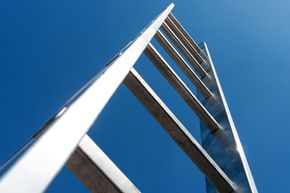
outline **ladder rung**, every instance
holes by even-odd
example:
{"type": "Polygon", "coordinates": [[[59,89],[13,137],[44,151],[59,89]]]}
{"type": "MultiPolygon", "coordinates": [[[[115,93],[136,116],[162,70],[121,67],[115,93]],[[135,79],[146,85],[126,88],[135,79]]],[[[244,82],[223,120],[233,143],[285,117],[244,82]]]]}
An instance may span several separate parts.
{"type": "Polygon", "coordinates": [[[206,86],[200,79],[187,63],[180,55],[177,51],[166,38],[162,33],[160,30],[158,30],[155,36],[155,37],[159,43],[167,52],[172,58],[180,67],[189,79],[199,90],[203,95],[206,98],[208,98],[212,96],[212,94],[206,86]]]}
{"type": "Polygon", "coordinates": [[[191,46],[193,46],[202,57],[203,59],[207,60],[207,57],[206,56],[201,49],[191,37],[187,32],[185,29],[175,17],[171,12],[168,17],[168,18],[172,19],[171,20],[178,28],[189,42],[191,46]]]}
{"type": "Polygon", "coordinates": [[[151,44],[149,43],[146,49],[145,48],[145,53],[152,62],[166,78],[178,93],[184,100],[189,106],[199,117],[208,128],[213,132],[217,131],[220,127],[218,123],[215,120],[199,101],[185,84],[173,70],[168,64],[165,60],[151,44]]]}
{"type": "Polygon", "coordinates": [[[124,82],[126,85],[145,107],[160,124],[175,141],[193,162],[207,177],[216,187],[219,191],[223,193],[227,193],[231,192],[236,189],[235,185],[228,177],[208,154],[200,145],[182,124],[149,86],[136,71],[132,68],[130,72],[125,79],[124,82]]]}
{"type": "Polygon", "coordinates": [[[174,23],[169,16],[166,20],[166,22],[168,25],[176,35],[187,48],[190,52],[197,60],[200,64],[206,64],[206,61],[204,59],[195,48],[196,47],[193,47],[183,34],[179,29],[174,23]]]}
{"type": "Polygon", "coordinates": [[[192,55],[179,39],[174,33],[168,25],[167,25],[165,21],[161,27],[168,37],[172,40],[175,45],[181,52],[186,58],[189,62],[195,69],[201,77],[202,78],[206,77],[207,75],[206,71],[203,68],[199,63],[192,55]]]}
{"type": "Polygon", "coordinates": [[[79,179],[87,186],[90,191],[95,193],[99,192],[122,193],[141,193],[134,185],[122,172],[98,146],[94,142],[88,135],[85,135],[79,144],[78,147],[72,155],[66,164],[79,179]]]}

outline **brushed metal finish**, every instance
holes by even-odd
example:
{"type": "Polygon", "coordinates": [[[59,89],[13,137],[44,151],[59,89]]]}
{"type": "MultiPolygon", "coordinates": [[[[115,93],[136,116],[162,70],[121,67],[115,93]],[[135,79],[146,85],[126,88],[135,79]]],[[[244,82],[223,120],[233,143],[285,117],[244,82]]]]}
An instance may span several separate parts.
{"type": "Polygon", "coordinates": [[[95,77],[65,106],[65,110],[49,124],[43,133],[34,143],[2,177],[0,180],[0,192],[19,193],[19,192],[28,193],[38,193],[44,191],[66,162],[74,151],[82,138],[86,133],[115,91],[126,76],[147,45],[166,18],[174,6],[174,4],[170,4],[145,30],[116,57],[95,77]]]}
{"type": "Polygon", "coordinates": [[[153,46],[150,42],[144,52],[152,62],[159,70],[173,87],[188,105],[197,115],[209,129],[213,132],[217,131],[220,127],[218,123],[216,121],[209,113],[194,95],[186,85],[179,77],[164,59],[153,46]]]}
{"type": "Polygon", "coordinates": [[[85,135],[79,144],[78,147],[67,162],[66,164],[72,171],[88,188],[92,193],[141,193],[134,185],[122,172],[110,159],[94,142],[88,135],[85,135]]]}
{"type": "Polygon", "coordinates": [[[196,74],[182,57],[177,51],[166,38],[162,33],[160,30],[158,30],[155,36],[155,38],[159,43],[167,52],[171,57],[179,66],[183,71],[185,74],[189,79],[198,89],[205,98],[208,98],[212,96],[212,94],[208,88],[206,86],[196,74]]]}
{"type": "Polygon", "coordinates": [[[200,76],[202,78],[207,76],[207,74],[205,70],[203,68],[199,63],[189,51],[183,44],[171,29],[167,24],[165,21],[161,27],[162,29],[166,34],[172,41],[174,44],[186,58],[192,66],[200,76]]]}
{"type": "Polygon", "coordinates": [[[132,68],[130,72],[127,76],[124,81],[125,84],[159,123],[175,141],[193,162],[207,177],[219,190],[222,193],[229,193],[235,190],[235,185],[225,174],[221,169],[193,137],[189,132],[157,95],[135,70],[132,68]]]}

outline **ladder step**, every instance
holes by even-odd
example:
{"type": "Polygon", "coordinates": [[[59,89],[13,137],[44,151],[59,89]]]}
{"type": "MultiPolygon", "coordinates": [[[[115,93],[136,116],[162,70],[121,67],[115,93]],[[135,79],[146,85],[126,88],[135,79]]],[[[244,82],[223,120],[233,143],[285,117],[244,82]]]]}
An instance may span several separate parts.
{"type": "Polygon", "coordinates": [[[187,63],[181,56],[177,51],[166,38],[159,29],[155,36],[155,38],[159,43],[167,52],[171,57],[179,66],[192,83],[196,86],[206,99],[212,96],[212,94],[208,88],[206,86],[191,68],[187,63]]]}
{"type": "Polygon", "coordinates": [[[191,37],[185,29],[176,18],[171,12],[168,16],[169,19],[170,17],[170,19],[181,32],[184,37],[185,35],[186,40],[190,43],[191,47],[193,46],[197,52],[201,55],[203,59],[207,61],[207,57],[203,52],[199,46],[197,44],[191,37]]]}
{"type": "Polygon", "coordinates": [[[79,144],[78,147],[67,162],[66,166],[67,165],[72,171],[88,188],[91,192],[96,193],[104,192],[111,193],[141,193],[134,185],[122,172],[98,146],[94,142],[88,135],[85,135],[79,144]]]}
{"type": "Polygon", "coordinates": [[[194,138],[189,132],[162,101],[157,95],[135,70],[132,68],[130,72],[127,76],[124,81],[125,84],[144,106],[160,124],[175,141],[193,162],[207,177],[217,188],[221,193],[229,193],[236,189],[235,185],[227,176],[208,154],[194,138]]]}
{"type": "Polygon", "coordinates": [[[186,58],[192,66],[197,72],[201,77],[202,78],[206,77],[207,75],[207,73],[199,63],[192,55],[179,39],[167,24],[165,21],[161,27],[162,29],[166,34],[173,42],[174,44],[181,52],[186,58]]]}
{"type": "Polygon", "coordinates": [[[204,59],[196,49],[197,48],[193,47],[183,34],[170,18],[169,16],[166,20],[166,22],[168,25],[180,40],[186,47],[190,52],[197,60],[200,64],[206,64],[206,61],[204,59]]]}
{"type": "Polygon", "coordinates": [[[153,46],[152,44],[148,44],[147,48],[145,49],[145,53],[152,62],[159,70],[169,82],[188,105],[198,116],[209,129],[213,132],[217,131],[220,127],[218,123],[215,120],[199,101],[185,84],[173,70],[164,59],[153,46]]]}

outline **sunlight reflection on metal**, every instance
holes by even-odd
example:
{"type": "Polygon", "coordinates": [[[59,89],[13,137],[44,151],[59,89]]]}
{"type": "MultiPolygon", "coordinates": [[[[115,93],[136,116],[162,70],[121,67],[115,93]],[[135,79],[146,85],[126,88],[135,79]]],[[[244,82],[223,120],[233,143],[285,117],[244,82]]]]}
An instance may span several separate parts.
{"type": "MultiPolygon", "coordinates": [[[[204,147],[210,154],[219,164],[223,169],[226,174],[230,175],[230,177],[236,184],[240,188],[238,192],[256,193],[258,192],[246,157],[241,143],[226,100],[216,71],[213,63],[207,46],[204,41],[201,45],[204,51],[208,58],[208,63],[210,67],[210,71],[207,72],[212,75],[212,80],[203,80],[209,84],[207,84],[214,92],[217,97],[219,105],[210,105],[211,111],[215,113],[215,117],[218,117],[217,121],[224,123],[224,130],[220,133],[209,134],[206,127],[201,124],[201,134],[204,147]],[[227,149],[227,151],[221,152],[221,149],[227,149]]],[[[209,192],[216,191],[216,188],[209,183],[207,183],[207,191],[209,192]]],[[[209,104],[207,100],[203,102],[209,104]]]]}
{"type": "Polygon", "coordinates": [[[113,94],[123,81],[128,87],[200,170],[207,176],[206,186],[208,193],[228,193],[232,192],[239,193],[258,193],[242,146],[228,107],[207,47],[205,43],[198,45],[194,42],[181,25],[171,13],[174,4],[170,4],[166,9],[153,20],[130,42],[106,64],[105,68],[89,81],[74,95],[14,154],[7,161],[0,169],[5,174],[0,177],[0,192],[19,193],[39,193],[44,191],[66,162],[69,167],[88,187],[93,192],[125,193],[140,192],[131,182],[86,134],[113,94]],[[202,147],[185,127],[169,109],[133,67],[135,63],[143,52],[148,56],[168,81],[198,116],[201,122],[201,129],[202,147]],[[192,82],[199,90],[198,94],[199,100],[157,51],[150,42],[154,35],[161,45],[178,64],[192,82]],[[172,46],[161,32],[157,32],[161,27],[175,46],[172,46]],[[199,78],[187,63],[188,60],[199,75],[199,78]],[[176,46],[187,60],[185,61],[175,48],[176,46]]]}
{"type": "Polygon", "coordinates": [[[67,109],[67,107],[63,107],[57,114],[55,117],[56,118],[60,117],[67,109]]]}
{"type": "Polygon", "coordinates": [[[35,142],[7,172],[0,178],[0,192],[19,193],[17,192],[30,193],[38,193],[44,191],[62,167],[73,152],[82,138],[84,136],[106,104],[132,67],[135,63],[168,15],[174,6],[174,4],[170,4],[146,29],[121,55],[103,70],[84,88],[75,97],[70,100],[69,105],[63,114],[52,122],[44,132],[35,142]]]}

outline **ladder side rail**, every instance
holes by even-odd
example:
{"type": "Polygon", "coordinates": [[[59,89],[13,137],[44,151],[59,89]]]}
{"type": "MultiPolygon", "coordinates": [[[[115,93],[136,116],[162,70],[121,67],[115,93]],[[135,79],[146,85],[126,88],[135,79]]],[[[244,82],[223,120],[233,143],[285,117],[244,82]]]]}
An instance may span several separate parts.
{"type": "Polygon", "coordinates": [[[95,120],[115,91],[121,83],[135,63],[168,15],[174,6],[174,4],[170,4],[126,49],[103,70],[99,73],[91,84],[67,106],[62,109],[54,120],[34,143],[17,161],[0,179],[0,192],[5,192],[16,193],[20,192],[25,193],[38,193],[43,192],[61,169],[74,151],[84,135],[85,135],[95,120]]]}
{"type": "MultiPolygon", "coordinates": [[[[204,53],[208,55],[207,56],[209,60],[209,64],[212,72],[213,79],[211,80],[215,86],[217,90],[215,94],[218,99],[219,99],[226,117],[227,121],[228,129],[223,132],[227,132],[226,136],[229,138],[225,139],[221,139],[217,136],[216,135],[216,140],[220,141],[220,144],[218,142],[214,148],[213,149],[217,147],[221,148],[223,147],[219,145],[226,141],[227,145],[236,150],[235,152],[230,159],[234,160],[235,159],[240,159],[241,165],[236,165],[239,169],[238,171],[242,174],[238,175],[240,176],[244,175],[243,178],[239,177],[236,178],[240,181],[236,183],[239,188],[242,189],[247,192],[256,193],[258,192],[251,171],[244,151],[241,142],[235,125],[225,97],[216,71],[210,55],[209,50],[205,42],[203,42],[201,47],[204,47],[204,53]],[[244,172],[244,174],[241,173],[244,172]]],[[[232,180],[236,182],[236,180],[232,179],[232,180]]],[[[216,160],[217,162],[221,160],[216,160]]],[[[237,167],[236,169],[233,170],[237,170],[237,167]]]]}

